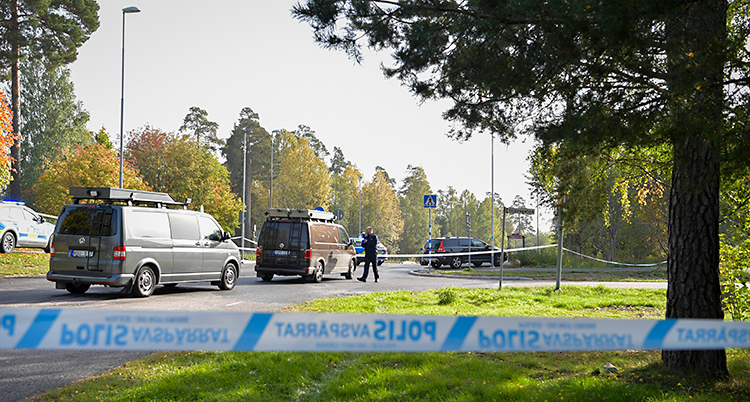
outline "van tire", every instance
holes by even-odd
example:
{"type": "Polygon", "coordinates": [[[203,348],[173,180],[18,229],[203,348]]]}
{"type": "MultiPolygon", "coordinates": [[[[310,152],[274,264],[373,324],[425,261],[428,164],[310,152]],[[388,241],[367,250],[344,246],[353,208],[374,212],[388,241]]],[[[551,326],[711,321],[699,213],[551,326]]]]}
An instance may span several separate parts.
{"type": "Polygon", "coordinates": [[[149,266],[143,266],[138,272],[135,277],[133,286],[132,291],[132,295],[136,297],[146,297],[150,296],[153,292],[156,284],[156,277],[153,269],[149,266]]]}
{"type": "Polygon", "coordinates": [[[261,278],[264,282],[268,282],[272,281],[274,274],[272,273],[263,273],[262,275],[261,273],[261,278]]]}
{"type": "Polygon", "coordinates": [[[235,265],[231,263],[227,263],[223,270],[221,280],[218,286],[221,290],[232,290],[235,286],[237,278],[237,269],[235,265]]]}
{"type": "Polygon", "coordinates": [[[352,278],[353,280],[353,273],[355,269],[356,265],[355,263],[355,259],[350,260],[350,261],[347,273],[344,275],[345,279],[351,280],[352,278]]]}
{"type": "Polygon", "coordinates": [[[68,292],[72,294],[83,294],[90,289],[90,284],[82,284],[68,283],[64,286],[68,292]]]}
{"type": "Polygon", "coordinates": [[[7,231],[2,237],[2,240],[0,244],[0,252],[4,253],[8,253],[12,252],[16,244],[16,240],[15,236],[11,231],[7,231]]]}
{"type": "Polygon", "coordinates": [[[313,273],[310,277],[310,281],[316,283],[321,283],[322,281],[324,270],[324,265],[322,261],[318,261],[316,264],[316,267],[313,273]]]}

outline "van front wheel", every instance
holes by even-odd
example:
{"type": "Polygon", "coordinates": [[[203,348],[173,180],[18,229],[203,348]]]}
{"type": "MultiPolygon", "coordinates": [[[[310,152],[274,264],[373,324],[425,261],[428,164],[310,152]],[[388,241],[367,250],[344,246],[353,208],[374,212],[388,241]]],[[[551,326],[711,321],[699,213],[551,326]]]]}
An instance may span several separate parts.
{"type": "Polygon", "coordinates": [[[156,284],[155,276],[154,272],[152,268],[148,266],[143,266],[138,272],[135,278],[135,282],[132,291],[133,296],[138,297],[146,297],[150,296],[153,292],[156,284]]]}
{"type": "Polygon", "coordinates": [[[224,268],[222,275],[222,278],[218,286],[222,290],[229,290],[233,289],[236,283],[237,275],[237,270],[233,263],[228,263],[224,268]]]}

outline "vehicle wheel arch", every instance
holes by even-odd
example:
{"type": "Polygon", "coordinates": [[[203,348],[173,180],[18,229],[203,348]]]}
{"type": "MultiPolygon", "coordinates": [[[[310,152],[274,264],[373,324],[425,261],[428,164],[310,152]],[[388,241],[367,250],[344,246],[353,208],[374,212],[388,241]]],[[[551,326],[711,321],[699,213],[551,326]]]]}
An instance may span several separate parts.
{"type": "Polygon", "coordinates": [[[160,280],[161,274],[161,270],[160,266],[156,260],[152,258],[145,258],[139,262],[136,266],[136,268],[133,273],[134,277],[137,276],[138,272],[145,266],[149,266],[153,270],[155,277],[155,285],[158,285],[160,280]]]}
{"type": "Polygon", "coordinates": [[[152,263],[142,263],[144,264],[139,264],[138,268],[135,270],[133,279],[131,283],[130,289],[130,293],[137,297],[149,297],[153,293],[153,289],[159,284],[159,278],[160,276],[158,268],[152,263]],[[154,276],[153,281],[150,292],[147,294],[141,294],[137,289],[139,286],[138,282],[141,272],[145,269],[150,269],[154,276]]]}
{"type": "Polygon", "coordinates": [[[230,255],[225,259],[224,263],[224,267],[229,263],[233,263],[235,267],[237,272],[236,271],[238,279],[240,274],[242,263],[241,265],[241,261],[234,256],[230,255]]]}

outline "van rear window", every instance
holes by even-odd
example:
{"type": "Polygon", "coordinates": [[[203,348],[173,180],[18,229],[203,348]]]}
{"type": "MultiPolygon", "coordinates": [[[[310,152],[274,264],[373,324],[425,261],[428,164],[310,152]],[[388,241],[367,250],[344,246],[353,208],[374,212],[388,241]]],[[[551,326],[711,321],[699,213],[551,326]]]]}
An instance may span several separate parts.
{"type": "Polygon", "coordinates": [[[305,222],[275,221],[266,221],[262,229],[260,237],[260,245],[261,249],[271,250],[279,248],[281,243],[284,243],[284,248],[291,250],[296,250],[308,248],[309,241],[308,236],[307,226],[305,222]]]}
{"type": "Polygon", "coordinates": [[[103,209],[92,207],[80,207],[70,209],[61,217],[59,234],[68,235],[80,235],[111,236],[116,234],[116,215],[113,210],[109,208],[103,209]]]}

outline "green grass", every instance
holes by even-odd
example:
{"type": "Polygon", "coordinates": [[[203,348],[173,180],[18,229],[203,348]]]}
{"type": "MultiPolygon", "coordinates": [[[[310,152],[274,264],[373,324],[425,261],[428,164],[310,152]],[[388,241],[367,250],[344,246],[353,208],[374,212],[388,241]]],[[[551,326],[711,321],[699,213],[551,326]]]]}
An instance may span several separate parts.
{"type": "MultiPolygon", "coordinates": [[[[562,280],[569,281],[599,281],[603,282],[620,281],[667,281],[667,276],[666,269],[655,269],[646,270],[615,270],[605,271],[594,269],[582,269],[566,270],[562,272],[562,280]]],[[[446,269],[441,269],[433,270],[425,268],[419,270],[420,272],[428,274],[441,275],[488,277],[499,277],[500,273],[499,269],[493,269],[488,266],[476,269],[469,267],[460,270],[446,269]]],[[[527,269],[516,271],[505,269],[503,273],[504,277],[522,277],[537,280],[556,280],[556,272],[547,270],[537,269],[527,269]]]]}
{"type": "MultiPolygon", "coordinates": [[[[13,253],[0,254],[0,277],[13,276],[30,276],[46,274],[49,269],[49,254],[36,252],[11,252],[13,253]]],[[[23,251],[26,249],[17,249],[23,251]]]]}
{"type": "Polygon", "coordinates": [[[402,291],[383,293],[373,293],[343,298],[319,299],[293,306],[285,311],[397,314],[461,315],[472,316],[535,316],[558,317],[633,318],[663,318],[666,304],[666,289],[614,289],[601,286],[592,287],[582,286],[563,286],[558,293],[551,288],[523,287],[506,287],[500,293],[494,289],[475,289],[449,288],[419,292],[402,291]],[[445,299],[451,299],[451,303],[445,303],[445,299]],[[449,291],[452,295],[446,296],[449,291]]]}
{"type": "MultiPolygon", "coordinates": [[[[632,351],[568,353],[303,353],[281,352],[159,352],[106,373],[36,397],[34,401],[327,401],[619,401],[729,401],[750,399],[750,350],[727,350],[730,378],[714,383],[669,372],[661,365],[659,351],[632,351]],[[618,374],[599,373],[607,362],[619,368],[618,374]]],[[[570,286],[559,292],[536,288],[506,288],[501,291],[478,289],[448,288],[423,292],[396,292],[317,300],[292,307],[286,311],[365,312],[411,314],[510,315],[563,317],[664,317],[665,292],[661,290],[591,288],[570,286]]]]}

